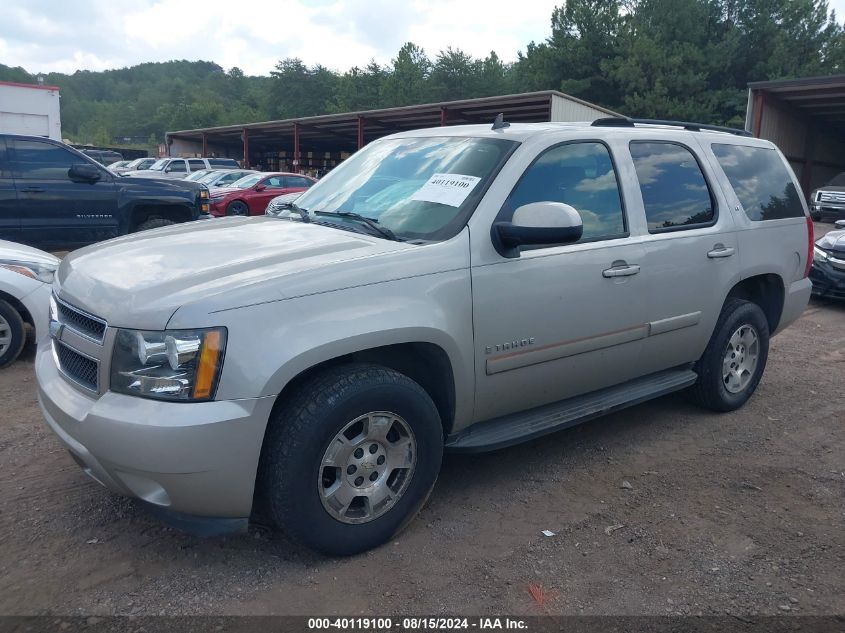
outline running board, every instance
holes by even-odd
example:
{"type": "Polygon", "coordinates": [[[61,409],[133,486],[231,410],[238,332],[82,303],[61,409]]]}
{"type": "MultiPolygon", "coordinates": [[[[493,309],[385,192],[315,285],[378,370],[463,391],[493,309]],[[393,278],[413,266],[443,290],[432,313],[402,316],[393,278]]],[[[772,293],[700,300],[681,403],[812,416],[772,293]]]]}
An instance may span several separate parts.
{"type": "Polygon", "coordinates": [[[458,452],[480,452],[496,450],[570,427],[594,418],[650,400],[693,385],[698,378],[697,373],[686,367],[663,371],[618,385],[529,410],[492,419],[478,423],[448,438],[445,445],[446,450],[458,452]]]}

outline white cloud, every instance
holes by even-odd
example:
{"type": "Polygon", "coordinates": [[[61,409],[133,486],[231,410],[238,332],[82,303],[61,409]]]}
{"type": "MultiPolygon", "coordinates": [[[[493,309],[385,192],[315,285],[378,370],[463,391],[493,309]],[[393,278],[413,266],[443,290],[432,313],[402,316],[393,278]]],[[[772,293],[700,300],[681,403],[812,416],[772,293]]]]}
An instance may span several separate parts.
{"type": "Polygon", "coordinates": [[[267,74],[279,59],[297,56],[310,65],[318,63],[339,71],[366,64],[372,59],[386,65],[404,42],[412,41],[424,48],[431,57],[449,45],[481,58],[493,50],[508,62],[531,41],[540,41],[549,35],[555,0],[526,0],[518,5],[502,1],[407,0],[401,3],[388,0],[249,0],[234,4],[217,0],[81,0],[63,6],[49,0],[6,0],[0,31],[0,51],[6,65],[22,66],[31,72],[72,72],[78,69],[101,70],[145,62],[178,59],[214,61],[227,69],[236,65],[249,74],[267,74]]]}

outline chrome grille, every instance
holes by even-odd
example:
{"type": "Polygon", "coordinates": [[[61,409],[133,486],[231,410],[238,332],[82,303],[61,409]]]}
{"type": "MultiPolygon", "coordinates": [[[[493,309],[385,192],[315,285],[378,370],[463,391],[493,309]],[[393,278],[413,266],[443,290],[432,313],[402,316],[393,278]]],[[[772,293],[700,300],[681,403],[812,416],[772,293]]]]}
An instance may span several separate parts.
{"type": "Polygon", "coordinates": [[[103,342],[104,337],[107,326],[106,321],[92,315],[70,305],[56,297],[59,321],[72,330],[99,343],[103,342]]]}
{"type": "Polygon", "coordinates": [[[841,204],[845,204],[845,192],[824,192],[824,191],[820,193],[819,200],[821,202],[836,203],[841,204]]]}
{"type": "Polygon", "coordinates": [[[53,343],[60,369],[67,377],[83,387],[95,392],[98,391],[98,362],[84,355],[54,339],[53,343]]]}

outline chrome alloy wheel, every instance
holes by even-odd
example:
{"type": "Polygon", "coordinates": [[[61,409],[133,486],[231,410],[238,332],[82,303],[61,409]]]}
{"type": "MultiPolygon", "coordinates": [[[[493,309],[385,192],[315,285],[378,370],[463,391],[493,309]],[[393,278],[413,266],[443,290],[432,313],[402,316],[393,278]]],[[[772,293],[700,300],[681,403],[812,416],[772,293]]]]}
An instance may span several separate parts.
{"type": "Polygon", "coordinates": [[[0,356],[2,356],[8,349],[12,341],[12,328],[8,321],[0,314],[0,356]]]}
{"type": "Polygon", "coordinates": [[[344,523],[365,523],[380,517],[398,502],[411,480],[417,457],[416,441],[413,432],[407,422],[396,413],[379,411],[365,414],[351,421],[332,439],[321,461],[317,481],[318,490],[323,506],[332,517],[344,523]]]}
{"type": "Polygon", "coordinates": [[[748,324],[742,324],[733,334],[729,340],[723,360],[723,381],[726,388],[730,393],[740,393],[747,387],[755,372],[758,361],[760,348],[758,334],[754,327],[748,324]]]}

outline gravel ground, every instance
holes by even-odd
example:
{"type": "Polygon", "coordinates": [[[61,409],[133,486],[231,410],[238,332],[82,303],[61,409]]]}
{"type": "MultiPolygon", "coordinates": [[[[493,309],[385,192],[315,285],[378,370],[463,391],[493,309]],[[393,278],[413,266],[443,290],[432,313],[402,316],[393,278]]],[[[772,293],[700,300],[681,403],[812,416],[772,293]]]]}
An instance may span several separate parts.
{"type": "Polygon", "coordinates": [[[281,536],[255,528],[249,534],[203,540],[163,527],[134,502],[114,496],[86,477],[43,425],[34,394],[33,349],[30,344],[19,362],[0,373],[0,459],[4,474],[0,483],[0,614],[422,614],[840,614],[845,613],[845,399],[845,304],[813,302],[800,320],[773,341],[767,371],[755,396],[741,411],[720,415],[700,411],[678,393],[515,448],[478,456],[448,456],[433,496],[418,518],[393,542],[362,556],[345,559],[326,558],[301,549],[281,536]]]}

